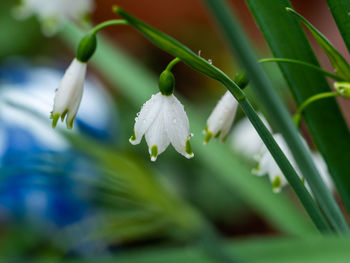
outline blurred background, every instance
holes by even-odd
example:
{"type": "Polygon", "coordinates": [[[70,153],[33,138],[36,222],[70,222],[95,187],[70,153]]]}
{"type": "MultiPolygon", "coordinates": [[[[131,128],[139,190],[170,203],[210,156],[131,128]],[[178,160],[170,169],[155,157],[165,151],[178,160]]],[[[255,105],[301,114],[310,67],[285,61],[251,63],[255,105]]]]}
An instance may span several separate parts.
{"type": "MultiPolygon", "coordinates": [[[[116,3],[136,16],[180,41],[233,77],[240,68],[211,21],[201,1],[165,1],[95,0],[90,7],[91,13],[44,30],[42,23],[48,22],[34,14],[18,18],[18,4],[11,0],[1,0],[0,9],[0,256],[3,260],[49,259],[87,258],[98,255],[106,256],[117,254],[126,250],[157,246],[185,246],[195,244],[203,221],[213,226],[221,236],[231,239],[266,236],[298,235],[297,227],[313,232],[313,228],[288,188],[277,196],[273,194],[267,178],[255,178],[249,171],[256,166],[253,156],[256,151],[256,136],[240,111],[235,121],[236,135],[230,135],[225,144],[213,140],[205,147],[201,145],[204,138],[201,132],[212,109],[224,92],[224,88],[182,64],[175,66],[176,92],[185,105],[195,137],[193,139],[195,159],[186,160],[169,147],[154,164],[150,162],[145,141],[136,147],[128,143],[134,124],[134,119],[141,106],[156,90],[157,76],[172,58],[129,27],[114,27],[103,30],[96,55],[89,65],[84,95],[73,131],[66,130],[63,124],[53,131],[49,118],[55,91],[66,68],[74,56],[75,47],[81,35],[88,27],[109,19],[116,19],[110,8],[116,3]],[[242,134],[252,134],[249,146],[243,144],[242,134]]],[[[292,5],[332,41],[337,49],[349,58],[325,1],[294,1],[292,5]]],[[[260,57],[272,57],[243,0],[231,0],[232,5],[260,57]]],[[[277,66],[272,64],[265,66],[279,92],[293,113],[295,106],[277,66]]],[[[318,47],[313,45],[323,67],[331,71],[331,65],[318,47]]],[[[345,116],[350,122],[350,114],[346,101],[339,100],[345,116]]],[[[247,91],[257,108],[260,108],[248,86],[247,91]]]]}

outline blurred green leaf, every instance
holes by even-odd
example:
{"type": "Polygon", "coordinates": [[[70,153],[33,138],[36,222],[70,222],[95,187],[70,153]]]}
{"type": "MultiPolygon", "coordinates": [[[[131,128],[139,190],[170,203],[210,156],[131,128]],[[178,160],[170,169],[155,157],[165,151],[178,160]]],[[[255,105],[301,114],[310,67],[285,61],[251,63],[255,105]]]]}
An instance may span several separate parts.
{"type": "MultiPolygon", "coordinates": [[[[297,262],[308,263],[328,263],[332,262],[341,263],[348,263],[350,256],[349,245],[350,247],[350,238],[330,238],[320,238],[292,239],[250,239],[242,241],[231,242],[225,246],[229,252],[233,253],[246,262],[253,263],[293,263],[297,262]]],[[[176,263],[180,262],[203,263],[214,263],[210,259],[206,258],[204,253],[199,248],[193,247],[186,247],[184,248],[157,248],[141,250],[131,250],[123,251],[118,255],[102,258],[95,258],[83,260],[65,260],[65,263],[88,263],[92,262],[107,263],[111,262],[126,263],[176,263]]]]}
{"type": "Polygon", "coordinates": [[[350,67],[346,60],[344,58],[334,47],[324,35],[320,32],[308,21],[302,16],[294,10],[290,8],[285,9],[290,13],[294,15],[298,20],[306,26],[313,36],[317,42],[319,44],[326,54],[331,62],[337,75],[341,77],[345,80],[350,80],[350,67]]]}
{"type": "MultiPolygon", "coordinates": [[[[212,176],[217,176],[218,180],[224,181],[231,190],[237,194],[271,223],[275,227],[287,233],[295,235],[305,235],[308,233],[313,233],[315,230],[302,214],[285,195],[274,195],[271,190],[270,186],[264,181],[259,178],[254,177],[247,168],[243,166],[239,159],[232,152],[227,146],[214,143],[203,148],[201,136],[195,136],[192,140],[194,151],[197,159],[202,161],[203,165],[207,165],[217,173],[212,176]]],[[[156,92],[157,82],[156,78],[145,69],[137,62],[133,60],[117,47],[100,38],[97,52],[90,63],[100,71],[109,81],[118,85],[119,91],[123,92],[126,98],[138,109],[152,94],[156,92]]],[[[190,107],[188,103],[184,102],[186,110],[191,119],[191,129],[194,133],[200,135],[205,125],[205,120],[201,113],[190,107]]],[[[62,34],[62,39],[74,49],[83,33],[73,26],[68,26],[62,34]]]]}
{"type": "Polygon", "coordinates": [[[350,1],[346,0],[327,0],[328,5],[330,9],[338,27],[347,47],[350,52],[350,21],[349,17],[350,9],[350,1]]]}
{"type": "Polygon", "coordinates": [[[22,21],[15,20],[12,14],[12,10],[15,1],[2,0],[0,4],[0,26],[1,30],[0,39],[0,59],[6,58],[8,56],[13,55],[17,55],[31,51],[38,47],[38,43],[44,41],[40,29],[39,23],[33,18],[22,21]]]}
{"type": "MultiPolygon", "coordinates": [[[[350,172],[350,156],[348,153],[350,146],[350,136],[349,131],[336,102],[333,98],[317,102],[305,110],[305,119],[314,141],[318,149],[322,154],[326,162],[344,202],[349,210],[350,208],[350,179],[348,175],[350,172]]],[[[302,29],[296,20],[286,12],[285,8],[292,5],[286,0],[275,1],[273,0],[247,0],[249,6],[261,30],[273,53],[277,57],[290,58],[307,62],[317,66],[319,65],[302,29]]],[[[306,68],[302,68],[297,65],[287,64],[280,64],[280,67],[296,100],[299,105],[310,97],[316,94],[330,91],[327,81],[322,74],[306,68]]]]}

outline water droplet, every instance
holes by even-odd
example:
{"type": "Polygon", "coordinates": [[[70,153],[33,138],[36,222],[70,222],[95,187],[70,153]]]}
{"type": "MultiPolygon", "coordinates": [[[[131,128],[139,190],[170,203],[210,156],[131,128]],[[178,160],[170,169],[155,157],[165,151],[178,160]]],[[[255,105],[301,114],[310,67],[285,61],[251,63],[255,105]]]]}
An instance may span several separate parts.
{"type": "Polygon", "coordinates": [[[201,57],[201,50],[198,51],[198,56],[201,57]]]}
{"type": "Polygon", "coordinates": [[[212,65],[213,62],[212,59],[208,59],[208,63],[212,65]]]}

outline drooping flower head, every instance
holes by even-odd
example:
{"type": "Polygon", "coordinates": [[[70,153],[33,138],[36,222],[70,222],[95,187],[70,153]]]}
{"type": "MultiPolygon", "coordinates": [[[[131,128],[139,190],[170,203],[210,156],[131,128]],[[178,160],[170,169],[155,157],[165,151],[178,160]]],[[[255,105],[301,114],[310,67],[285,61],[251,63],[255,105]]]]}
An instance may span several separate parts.
{"type": "Polygon", "coordinates": [[[88,13],[92,11],[93,5],[93,0],[26,0],[21,0],[19,6],[15,8],[14,13],[17,18],[24,19],[32,15],[36,15],[42,24],[42,30],[45,35],[50,36],[57,32],[57,31],[63,24],[69,20],[77,20],[82,18],[88,13]]]}
{"type": "MultiPolygon", "coordinates": [[[[252,171],[254,174],[259,176],[268,175],[270,180],[272,184],[273,191],[276,193],[280,192],[283,187],[288,184],[288,182],[277,164],[268,150],[264,144],[261,150],[256,156],[258,162],[258,166],[252,171]]],[[[275,140],[292,165],[300,176],[300,173],[292,154],[287,144],[281,134],[274,134],[273,136],[275,140]]]]}
{"type": "Polygon", "coordinates": [[[212,137],[216,138],[220,136],[223,142],[228,134],[232,126],[237,109],[238,103],[228,90],[220,100],[212,112],[207,121],[207,125],[204,131],[206,135],[204,140],[204,144],[208,143],[212,137]]]}
{"type": "Polygon", "coordinates": [[[63,121],[67,115],[66,122],[68,128],[72,128],[74,119],[76,115],[82,98],[84,86],[87,64],[74,59],[66,71],[56,92],[54,100],[54,104],[51,116],[53,120],[53,127],[55,127],[60,117],[63,121]]]}
{"type": "MultiPolygon", "coordinates": [[[[229,91],[226,92],[219,101],[209,117],[207,121],[207,125],[203,132],[205,135],[204,144],[207,144],[212,137],[217,138],[221,136],[222,143],[226,139],[229,132],[232,126],[236,113],[238,105],[237,101],[229,91]]],[[[236,85],[243,89],[248,85],[249,80],[244,72],[239,72],[236,76],[234,81],[236,85]]]]}
{"type": "Polygon", "coordinates": [[[192,158],[194,155],[191,148],[190,141],[191,136],[189,126],[189,121],[183,105],[179,101],[173,94],[175,80],[173,74],[167,70],[160,75],[159,84],[160,92],[152,96],[143,106],[135,119],[134,133],[129,142],[134,145],[139,144],[144,134],[149,150],[152,162],[156,160],[158,155],[162,153],[171,144],[181,154],[187,158],[192,158]]]}
{"type": "Polygon", "coordinates": [[[70,130],[73,126],[73,122],[74,120],[80,105],[83,93],[87,66],[87,62],[95,52],[97,43],[96,36],[95,34],[87,34],[80,42],[77,51],[77,56],[73,60],[64,75],[59,86],[56,90],[53,109],[51,113],[51,118],[53,121],[52,125],[54,129],[55,128],[60,117],[62,121],[66,118],[66,125],[70,130]]]}

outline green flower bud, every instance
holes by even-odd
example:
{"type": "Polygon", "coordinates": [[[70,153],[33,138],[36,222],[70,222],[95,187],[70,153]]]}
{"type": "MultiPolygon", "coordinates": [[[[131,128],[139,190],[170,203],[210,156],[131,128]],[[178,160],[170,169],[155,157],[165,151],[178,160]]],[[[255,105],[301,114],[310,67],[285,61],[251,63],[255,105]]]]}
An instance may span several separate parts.
{"type": "Polygon", "coordinates": [[[243,89],[248,85],[249,81],[249,80],[244,72],[239,72],[241,73],[237,73],[237,75],[235,77],[234,82],[242,89],[243,89]]]}
{"type": "Polygon", "coordinates": [[[92,33],[89,33],[82,38],[79,43],[76,54],[76,58],[81,62],[85,63],[86,62],[91,58],[95,51],[97,46],[97,41],[96,34],[92,33]]]}
{"type": "Polygon", "coordinates": [[[335,82],[334,85],[335,90],[342,96],[348,99],[350,99],[350,82],[335,82]]]}
{"type": "Polygon", "coordinates": [[[167,70],[166,70],[162,72],[159,78],[159,89],[163,96],[168,96],[172,94],[173,94],[175,83],[175,78],[171,71],[167,70]]]}

